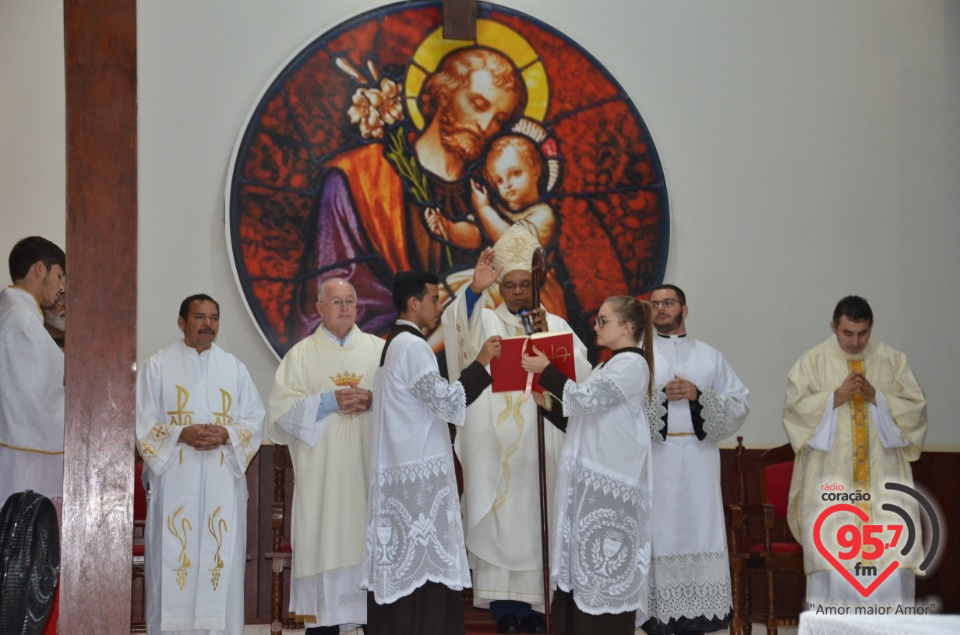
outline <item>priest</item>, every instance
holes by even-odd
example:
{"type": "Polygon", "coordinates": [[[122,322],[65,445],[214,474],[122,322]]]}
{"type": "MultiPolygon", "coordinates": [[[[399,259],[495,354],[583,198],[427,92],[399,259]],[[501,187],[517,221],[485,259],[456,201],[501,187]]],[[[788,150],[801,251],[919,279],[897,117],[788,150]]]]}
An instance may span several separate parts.
{"type": "MultiPolygon", "coordinates": [[[[495,392],[488,388],[468,410],[466,424],[456,439],[456,450],[464,471],[463,507],[467,547],[473,572],[474,605],[491,610],[499,633],[545,633],[542,564],[537,407],[533,399],[525,400],[523,391],[495,392]]],[[[525,334],[521,313],[529,315],[531,332],[571,331],[565,320],[533,305],[532,258],[540,243],[522,225],[513,225],[495,245],[480,254],[470,286],[445,311],[442,318],[448,368],[452,374],[472,360],[485,340],[492,336],[512,337],[525,334]],[[483,308],[490,303],[487,291],[496,283],[503,302],[495,309],[483,308]]],[[[548,508],[552,510],[557,461],[563,445],[563,433],[548,423],[545,433],[548,508]]],[[[574,333],[575,380],[587,377],[591,371],[585,346],[574,333]]]]}
{"type": "Polygon", "coordinates": [[[43,237],[33,236],[18,241],[9,254],[9,269],[13,285],[0,291],[0,506],[13,494],[29,489],[50,498],[59,511],[61,506],[63,487],[64,412],[64,355],[44,328],[43,308],[53,307],[64,290],[65,254],[61,248],[43,237]]]}
{"type": "MultiPolygon", "coordinates": [[[[814,609],[826,605],[912,606],[915,600],[915,576],[922,558],[922,549],[915,548],[905,555],[892,548],[868,563],[883,574],[893,559],[899,562],[896,569],[866,597],[824,558],[814,543],[814,526],[823,509],[858,493],[857,506],[870,524],[888,526],[905,522],[897,513],[881,509],[887,503],[904,509],[914,523],[916,545],[923,545],[917,501],[903,492],[887,490],[887,482],[913,488],[911,463],[920,457],[927,429],[926,401],[903,353],[872,339],[873,315],[870,305],[860,296],[846,296],[836,306],[831,324],[832,336],[803,355],[789,372],[782,423],[796,455],[788,507],[788,524],[797,541],[804,545],[804,565],[807,576],[807,601],[814,609]],[[870,501],[861,500],[868,493],[870,501]]],[[[830,513],[819,532],[827,552],[837,554],[840,549],[836,539],[842,526],[856,520],[851,513],[830,513]]],[[[877,576],[858,574],[856,580],[867,588],[877,576]]],[[[854,560],[847,561],[850,574],[854,571],[854,560]]]]}
{"type": "Polygon", "coordinates": [[[296,479],[293,493],[292,568],[290,611],[306,624],[307,635],[335,635],[345,629],[367,623],[367,595],[359,589],[368,486],[372,388],[384,342],[381,338],[363,333],[356,325],[358,298],[353,285],[340,278],[330,278],[321,283],[317,307],[322,322],[315,332],[288,351],[277,370],[270,397],[268,435],[273,442],[288,445],[296,479]]]}
{"type": "Polygon", "coordinates": [[[440,374],[435,356],[422,331],[436,327],[440,316],[438,277],[427,272],[404,272],[397,275],[393,292],[394,305],[400,316],[387,339],[374,382],[373,423],[371,438],[371,488],[368,506],[361,587],[368,590],[368,635],[462,635],[465,631],[461,591],[470,586],[457,485],[448,422],[462,427],[468,406],[492,380],[484,367],[500,352],[500,337],[491,337],[480,350],[476,360],[462,370],[459,381],[448,383],[440,374]]]}
{"type": "Polygon", "coordinates": [[[711,632],[726,629],[732,610],[731,586],[720,478],[720,453],[716,442],[734,434],[743,424],[749,412],[748,391],[722,353],[705,343],[687,336],[685,321],[689,311],[684,291],[675,285],[663,284],[653,290],[650,297],[654,318],[655,386],[647,407],[652,436],[654,583],[651,617],[642,627],[650,635],[711,632]]]}
{"type": "Polygon", "coordinates": [[[183,300],[177,321],[185,337],[150,357],[137,377],[137,445],[146,467],[143,477],[149,500],[145,531],[146,620],[148,632],[202,635],[242,635],[244,628],[244,570],[246,558],[247,494],[245,471],[260,447],[265,411],[245,365],[213,343],[219,330],[219,304],[210,297],[201,293],[183,300]]]}

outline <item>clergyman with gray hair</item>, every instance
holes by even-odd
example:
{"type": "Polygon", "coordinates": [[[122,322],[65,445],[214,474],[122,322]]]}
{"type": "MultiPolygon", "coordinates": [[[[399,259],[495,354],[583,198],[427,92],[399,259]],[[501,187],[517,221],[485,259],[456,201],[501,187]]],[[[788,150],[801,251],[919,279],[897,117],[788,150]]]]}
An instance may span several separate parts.
{"type": "Polygon", "coordinates": [[[320,284],[316,307],[322,321],[315,331],[288,351],[278,367],[269,401],[268,436],[275,443],[288,445],[296,477],[293,499],[293,545],[290,611],[304,621],[308,635],[335,635],[344,627],[364,625],[367,621],[367,594],[359,590],[368,488],[368,469],[371,423],[372,385],[385,341],[361,331],[356,325],[358,296],[352,284],[340,278],[328,278],[320,284]]]}

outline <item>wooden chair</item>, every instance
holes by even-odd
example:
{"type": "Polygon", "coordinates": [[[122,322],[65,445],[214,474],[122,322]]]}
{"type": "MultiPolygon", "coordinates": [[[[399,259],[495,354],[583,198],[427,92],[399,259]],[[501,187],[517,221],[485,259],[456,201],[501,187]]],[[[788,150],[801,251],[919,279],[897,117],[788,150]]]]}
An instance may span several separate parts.
{"type": "Polygon", "coordinates": [[[134,530],[132,550],[132,591],[133,597],[131,603],[131,632],[145,632],[145,580],[144,557],[145,553],[144,536],[147,511],[147,498],[142,479],[144,466],[138,454],[135,461],[133,518],[134,522],[134,530]]]}
{"type": "Polygon", "coordinates": [[[264,555],[271,562],[272,568],[271,597],[271,634],[280,634],[283,629],[293,630],[305,628],[302,623],[290,618],[284,619],[284,571],[291,568],[292,560],[292,547],[287,510],[286,478],[288,469],[293,476],[292,465],[286,445],[274,445],[274,493],[271,518],[272,538],[271,550],[264,555]]]}
{"type": "Polygon", "coordinates": [[[780,626],[797,626],[804,596],[805,584],[802,546],[793,538],[786,521],[788,498],[793,469],[794,455],[792,447],[788,444],[759,453],[748,453],[742,445],[743,437],[738,437],[735,459],[738,495],[738,503],[726,506],[730,547],[731,580],[733,599],[733,613],[730,625],[730,635],[751,634],[753,622],[763,622],[769,635],[776,635],[780,626]],[[784,615],[777,615],[777,578],[779,572],[791,572],[800,576],[797,612],[784,615]],[[763,573],[766,587],[766,613],[754,613],[751,604],[751,578],[753,573],[763,573]]]}

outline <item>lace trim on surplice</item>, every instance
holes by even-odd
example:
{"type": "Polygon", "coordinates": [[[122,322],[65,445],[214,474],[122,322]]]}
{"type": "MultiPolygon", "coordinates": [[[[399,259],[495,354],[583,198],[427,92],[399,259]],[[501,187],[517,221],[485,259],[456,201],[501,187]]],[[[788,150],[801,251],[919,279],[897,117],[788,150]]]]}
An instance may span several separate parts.
{"type": "Polygon", "coordinates": [[[376,517],[367,527],[364,569],[367,574],[365,583],[375,593],[378,603],[388,603],[407,595],[426,581],[431,580],[458,590],[463,587],[463,575],[467,569],[459,504],[455,482],[451,477],[452,464],[447,456],[439,455],[421,462],[384,467],[378,470],[379,493],[376,517]]]}
{"type": "Polygon", "coordinates": [[[431,412],[444,421],[449,422],[463,422],[466,409],[466,392],[460,383],[449,384],[435,369],[430,369],[413,381],[412,390],[415,395],[431,412]]]}
{"type": "Polygon", "coordinates": [[[648,591],[647,583],[651,560],[651,491],[648,483],[631,483],[576,463],[572,457],[565,457],[561,468],[564,474],[566,499],[562,505],[557,527],[560,534],[557,557],[554,563],[555,583],[564,590],[573,591],[578,607],[590,614],[613,613],[637,610],[639,615],[645,615],[648,591]]]}
{"type": "Polygon", "coordinates": [[[653,389],[652,397],[645,400],[644,404],[644,408],[647,420],[651,433],[651,438],[660,441],[666,440],[667,418],[667,405],[665,389],[665,384],[656,384],[653,389]]]}
{"type": "Polygon", "coordinates": [[[705,439],[715,441],[728,437],[736,431],[742,423],[746,408],[745,404],[714,390],[701,388],[701,393],[698,400],[702,407],[701,414],[705,439]]]}
{"type": "Polygon", "coordinates": [[[730,612],[732,604],[728,556],[726,552],[684,554],[658,557],[654,559],[655,584],[651,602],[651,616],[665,623],[672,619],[703,617],[709,618],[722,618],[730,612]]]}
{"type": "Polygon", "coordinates": [[[568,417],[589,414],[608,410],[618,403],[625,401],[625,397],[619,386],[613,381],[607,377],[600,377],[592,381],[582,384],[577,384],[571,381],[565,382],[562,396],[563,406],[563,414],[568,417]]]}

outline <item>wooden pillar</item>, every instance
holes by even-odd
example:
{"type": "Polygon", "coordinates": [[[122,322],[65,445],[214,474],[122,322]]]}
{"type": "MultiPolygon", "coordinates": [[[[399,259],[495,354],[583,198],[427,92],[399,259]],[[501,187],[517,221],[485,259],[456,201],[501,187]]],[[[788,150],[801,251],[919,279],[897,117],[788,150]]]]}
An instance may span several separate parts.
{"type": "Polygon", "coordinates": [[[60,632],[75,635],[129,634],[130,611],[135,398],[137,243],[137,117],[136,0],[64,0],[66,104],[66,190],[67,198],[66,249],[70,296],[70,333],[65,362],[66,411],[65,418],[64,495],[61,561],[60,632]]]}

